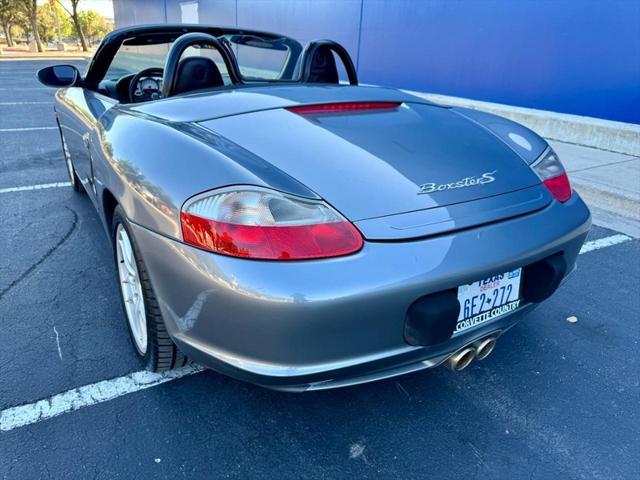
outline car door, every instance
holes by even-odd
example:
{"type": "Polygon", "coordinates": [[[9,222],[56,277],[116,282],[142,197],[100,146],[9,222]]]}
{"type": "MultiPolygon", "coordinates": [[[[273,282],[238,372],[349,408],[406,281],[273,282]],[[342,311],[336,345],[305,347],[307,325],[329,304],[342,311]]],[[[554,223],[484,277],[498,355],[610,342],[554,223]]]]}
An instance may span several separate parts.
{"type": "Polygon", "coordinates": [[[72,87],[59,91],[57,96],[56,115],[70,156],[77,175],[83,185],[92,197],[96,194],[93,175],[93,167],[91,155],[91,142],[92,132],[100,118],[105,112],[117,104],[115,100],[99,93],[79,87],[72,87]]]}

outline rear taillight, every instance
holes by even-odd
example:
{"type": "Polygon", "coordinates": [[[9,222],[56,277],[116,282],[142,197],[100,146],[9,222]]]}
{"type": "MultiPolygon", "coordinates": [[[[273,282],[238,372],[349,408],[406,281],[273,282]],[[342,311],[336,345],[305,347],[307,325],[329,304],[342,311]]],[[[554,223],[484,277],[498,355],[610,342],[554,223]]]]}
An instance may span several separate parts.
{"type": "Polygon", "coordinates": [[[310,105],[304,105],[288,107],[287,110],[301,115],[324,114],[347,112],[356,112],[376,110],[385,110],[397,108],[400,104],[400,102],[368,101],[361,101],[357,102],[346,102],[310,105]]]}
{"type": "Polygon", "coordinates": [[[181,213],[183,240],[187,243],[212,252],[239,257],[274,260],[296,260],[335,257],[354,253],[362,248],[363,240],[358,230],[336,211],[322,201],[306,199],[256,187],[236,187],[199,195],[185,204],[181,213]]]}
{"type": "Polygon", "coordinates": [[[565,202],[571,198],[572,190],[568,177],[562,164],[553,149],[549,148],[544,155],[531,166],[542,182],[556,199],[561,202],[565,202]]]}

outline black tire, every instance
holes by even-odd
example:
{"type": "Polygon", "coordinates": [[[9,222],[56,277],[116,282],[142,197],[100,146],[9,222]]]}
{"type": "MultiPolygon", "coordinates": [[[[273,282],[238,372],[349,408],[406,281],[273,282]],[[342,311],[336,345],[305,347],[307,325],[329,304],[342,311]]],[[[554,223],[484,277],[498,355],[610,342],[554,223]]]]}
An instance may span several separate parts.
{"type": "Polygon", "coordinates": [[[76,192],[80,193],[84,193],[83,187],[76,173],[70,156],[68,150],[66,141],[59,125],[58,127],[60,136],[63,155],[65,161],[65,165],[71,185],[72,189],[76,192]]]}
{"type": "Polygon", "coordinates": [[[142,259],[141,254],[128,222],[121,207],[117,206],[114,211],[112,223],[112,237],[114,248],[114,260],[118,270],[118,260],[116,248],[116,236],[118,225],[122,224],[131,242],[142,288],[146,317],[147,339],[147,349],[143,355],[137,347],[127,316],[122,289],[119,288],[123,311],[132,344],[145,369],[156,372],[168,370],[185,366],[188,362],[187,358],[176,346],[168,334],[150,280],[149,276],[142,259]]]}

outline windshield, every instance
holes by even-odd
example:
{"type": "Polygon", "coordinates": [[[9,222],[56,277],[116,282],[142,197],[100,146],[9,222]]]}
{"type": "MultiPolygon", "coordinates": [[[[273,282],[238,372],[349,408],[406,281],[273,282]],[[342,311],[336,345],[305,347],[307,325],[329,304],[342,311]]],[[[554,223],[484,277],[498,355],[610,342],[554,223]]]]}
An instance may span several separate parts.
{"type": "MultiPolygon", "coordinates": [[[[294,68],[301,51],[300,44],[294,40],[284,37],[275,39],[249,35],[230,34],[219,37],[235,55],[240,72],[244,80],[250,81],[271,80],[292,80],[294,68]]],[[[157,67],[163,68],[172,42],[139,44],[133,44],[125,40],[116,53],[105,75],[104,80],[117,80],[127,75],[136,73],[146,68],[157,67]]],[[[214,48],[189,47],[183,54],[182,58],[193,56],[206,56],[211,58],[217,65],[226,83],[228,79],[227,69],[218,51],[214,48]]]]}
{"type": "Polygon", "coordinates": [[[113,59],[104,77],[107,80],[117,80],[122,77],[129,74],[133,74],[147,68],[156,67],[163,68],[170,45],[170,43],[166,43],[146,45],[127,45],[126,41],[119,49],[113,59]]]}

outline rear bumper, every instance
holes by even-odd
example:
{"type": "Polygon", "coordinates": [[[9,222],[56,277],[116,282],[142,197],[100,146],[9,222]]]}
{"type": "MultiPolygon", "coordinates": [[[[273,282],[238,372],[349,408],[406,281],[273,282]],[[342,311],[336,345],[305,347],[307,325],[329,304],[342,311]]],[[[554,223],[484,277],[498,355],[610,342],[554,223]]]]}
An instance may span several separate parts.
{"type": "Polygon", "coordinates": [[[417,298],[533,263],[552,255],[562,252],[570,273],[591,224],[589,210],[575,193],[567,203],[552,202],[548,207],[534,213],[502,222],[425,239],[401,242],[367,242],[358,254],[334,259],[293,262],[270,262],[241,259],[212,254],[169,239],[138,226],[134,230],[170,335],[182,350],[196,362],[235,377],[272,388],[295,390],[330,388],[374,380],[438,365],[459,348],[490,333],[500,334],[510,328],[533,305],[526,305],[505,316],[431,347],[414,347],[405,342],[404,329],[408,308],[417,298]]]}

